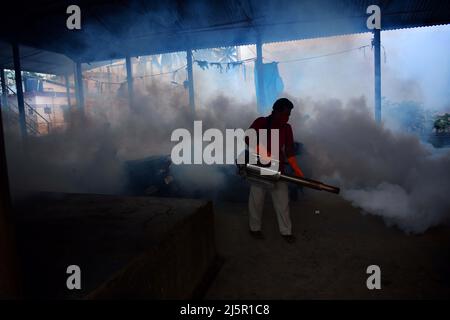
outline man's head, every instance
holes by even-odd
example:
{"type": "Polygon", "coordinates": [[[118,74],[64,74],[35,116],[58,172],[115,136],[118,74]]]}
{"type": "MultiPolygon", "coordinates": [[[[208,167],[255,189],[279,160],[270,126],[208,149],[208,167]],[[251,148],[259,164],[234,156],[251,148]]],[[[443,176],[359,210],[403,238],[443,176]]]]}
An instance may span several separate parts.
{"type": "Polygon", "coordinates": [[[291,111],[294,107],[292,102],[289,99],[285,98],[281,98],[277,100],[274,102],[273,107],[272,115],[274,116],[275,120],[283,124],[288,122],[291,111]]]}

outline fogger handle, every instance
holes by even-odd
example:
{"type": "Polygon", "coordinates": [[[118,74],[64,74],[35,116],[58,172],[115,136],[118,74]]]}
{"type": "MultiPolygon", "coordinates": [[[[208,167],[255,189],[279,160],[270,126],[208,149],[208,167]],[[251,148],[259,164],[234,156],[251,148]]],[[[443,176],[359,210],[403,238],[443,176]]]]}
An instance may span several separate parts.
{"type": "Polygon", "coordinates": [[[248,176],[257,179],[269,181],[284,181],[289,182],[306,187],[321,191],[325,191],[337,194],[340,192],[340,188],[323,183],[312,179],[304,178],[283,174],[270,168],[260,167],[256,165],[248,164],[243,165],[238,165],[239,171],[238,169],[239,174],[248,176]]]}
{"type": "Polygon", "coordinates": [[[340,194],[340,188],[322,183],[322,182],[306,178],[302,178],[294,176],[283,174],[277,170],[273,169],[272,167],[262,166],[256,164],[252,164],[248,162],[250,156],[257,160],[259,159],[259,155],[255,154],[250,154],[246,151],[240,155],[236,161],[236,164],[238,168],[238,175],[244,176],[251,177],[258,180],[272,181],[284,181],[293,183],[317,190],[331,192],[331,193],[340,194]]]}

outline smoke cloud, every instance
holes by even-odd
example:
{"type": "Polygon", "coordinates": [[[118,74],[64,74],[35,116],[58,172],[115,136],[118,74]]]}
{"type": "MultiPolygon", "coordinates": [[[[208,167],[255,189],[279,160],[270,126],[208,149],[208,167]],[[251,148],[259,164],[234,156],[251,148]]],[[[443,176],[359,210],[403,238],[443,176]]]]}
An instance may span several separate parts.
{"type": "MultiPolygon", "coordinates": [[[[295,138],[305,146],[305,151],[299,158],[300,165],[309,176],[339,185],[342,190],[342,196],[368,213],[383,217],[388,225],[396,225],[406,232],[421,233],[433,226],[448,222],[450,217],[450,200],[447,195],[450,188],[450,152],[443,150],[439,153],[413,135],[394,132],[385,126],[376,124],[364,97],[351,99],[346,103],[333,99],[319,101],[291,98],[296,106],[290,121],[295,131],[295,138]]],[[[115,112],[115,121],[109,121],[103,113],[111,106],[99,104],[92,107],[95,112],[83,118],[75,112],[72,116],[67,130],[36,139],[29,139],[26,153],[19,147],[19,138],[9,130],[7,144],[11,183],[16,191],[24,189],[70,192],[123,193],[126,182],[123,161],[155,155],[170,154],[171,147],[170,136],[174,129],[182,127],[191,130],[194,118],[187,107],[184,91],[178,91],[167,85],[153,84],[135,96],[135,107],[131,111],[126,104],[115,112]]],[[[199,110],[195,118],[203,120],[203,128],[246,128],[257,116],[252,105],[242,105],[230,98],[220,96],[209,102],[212,107],[199,110]]],[[[181,180],[208,188],[219,188],[226,182],[224,174],[214,166],[194,166],[181,180]]]]}
{"type": "Polygon", "coordinates": [[[298,122],[296,136],[305,144],[307,152],[300,160],[312,175],[330,181],[334,181],[341,186],[343,197],[369,213],[382,216],[388,225],[395,225],[407,232],[420,233],[433,226],[450,221],[450,200],[447,195],[450,188],[450,153],[448,149],[439,151],[420,141],[417,136],[393,131],[383,125],[379,126],[375,123],[364,98],[351,99],[345,106],[338,100],[331,100],[323,102],[301,101],[296,102],[304,112],[312,111],[308,117],[300,112],[294,115],[298,122]]]}
{"type": "MultiPolygon", "coordinates": [[[[224,132],[226,128],[247,128],[250,122],[258,116],[253,105],[243,105],[234,100],[220,95],[209,101],[210,108],[200,108],[194,117],[189,109],[186,91],[182,88],[175,88],[169,84],[154,82],[145,87],[136,80],[136,91],[133,108],[128,107],[128,100],[120,95],[98,96],[83,116],[75,109],[71,111],[67,128],[42,137],[29,137],[24,147],[16,125],[6,124],[6,142],[10,181],[13,191],[20,194],[26,191],[48,191],[101,193],[114,194],[126,192],[127,177],[124,166],[125,161],[140,159],[155,155],[169,155],[175,143],[170,141],[172,132],[178,128],[186,128],[193,133],[193,120],[198,119],[203,120],[203,132],[209,128],[218,128],[224,132]]],[[[186,180],[196,186],[216,188],[225,181],[223,175],[212,166],[193,166],[190,171],[173,169],[175,173],[186,175],[179,181],[186,180]]]]}
{"type": "MultiPolygon", "coordinates": [[[[374,122],[369,101],[373,101],[373,68],[371,51],[368,47],[366,52],[361,50],[329,59],[293,64],[279,64],[279,70],[285,84],[286,95],[294,101],[295,108],[290,121],[295,131],[295,139],[304,144],[305,152],[299,156],[299,164],[309,176],[339,185],[344,198],[365,212],[383,217],[387,224],[397,226],[406,232],[421,233],[431,227],[450,222],[450,199],[447,195],[450,185],[450,153],[448,149],[438,150],[422,142],[414,135],[392,130],[386,124],[378,125],[374,122]]],[[[193,120],[203,120],[203,130],[210,128],[226,129],[237,128],[246,129],[257,116],[255,107],[253,69],[252,64],[248,64],[244,81],[241,74],[239,82],[231,75],[218,74],[214,76],[194,65],[197,111],[194,117],[189,110],[187,92],[182,85],[184,69],[180,71],[178,85],[155,81],[145,85],[135,78],[136,89],[133,108],[129,107],[126,95],[96,96],[86,109],[86,118],[72,110],[66,131],[55,131],[47,136],[28,139],[27,146],[23,147],[16,127],[6,127],[6,143],[11,186],[16,194],[25,190],[70,192],[119,193],[126,191],[127,176],[123,165],[124,161],[169,154],[173,145],[170,141],[171,132],[179,127],[192,130],[193,120]]],[[[395,36],[386,32],[383,39],[387,54],[387,62],[383,62],[383,94],[391,100],[402,101],[407,98],[424,103],[429,108],[444,109],[448,104],[448,77],[441,76],[441,63],[421,64],[419,69],[415,61],[442,61],[441,53],[446,50],[433,50],[426,58],[406,59],[395,46],[395,36]],[[426,70],[428,87],[420,77],[426,70]]],[[[295,43],[265,45],[266,60],[280,61],[354,48],[370,43],[370,34],[328,39],[321,39],[303,41],[301,46],[295,43]]],[[[212,189],[220,188],[227,180],[217,166],[193,166],[188,174],[179,172],[186,184],[212,189]]],[[[405,39],[404,45],[419,47],[418,41],[405,39]]],[[[446,28],[439,32],[439,37],[446,37],[446,28]]],[[[96,30],[92,30],[92,42],[97,38],[96,30]]],[[[253,57],[250,49],[246,56],[240,58],[253,57]]]]}

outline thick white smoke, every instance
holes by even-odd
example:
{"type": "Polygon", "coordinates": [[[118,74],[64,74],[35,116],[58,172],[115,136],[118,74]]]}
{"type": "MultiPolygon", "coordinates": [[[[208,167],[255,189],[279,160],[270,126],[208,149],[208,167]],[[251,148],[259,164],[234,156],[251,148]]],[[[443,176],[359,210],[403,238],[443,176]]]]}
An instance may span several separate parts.
{"type": "Polygon", "coordinates": [[[367,107],[364,98],[350,100],[345,106],[339,101],[312,102],[299,101],[300,113],[294,115],[293,121],[298,121],[296,136],[304,143],[307,153],[300,160],[314,176],[340,184],[343,197],[369,213],[382,216],[387,223],[396,225],[407,232],[420,233],[433,226],[450,222],[450,199],[448,195],[450,188],[450,150],[435,151],[430,145],[423,144],[416,136],[392,131],[383,125],[376,125],[370,111],[367,107]],[[302,110],[309,113],[309,117],[301,114],[302,110]]]}
{"type": "MultiPolygon", "coordinates": [[[[443,149],[438,153],[430,146],[422,143],[416,136],[392,131],[383,125],[378,125],[374,122],[371,110],[367,107],[365,98],[361,97],[344,104],[338,100],[315,101],[308,99],[297,100],[293,98],[295,109],[290,121],[295,131],[295,138],[304,144],[306,152],[299,157],[300,165],[309,176],[339,185],[342,190],[342,196],[366,212],[381,216],[388,224],[398,226],[407,232],[420,233],[433,226],[448,222],[450,217],[450,199],[447,194],[450,189],[450,151],[443,149]]],[[[144,94],[136,94],[136,108],[131,112],[127,105],[120,109],[117,122],[107,122],[101,111],[111,106],[94,105],[97,111],[84,119],[75,114],[67,131],[28,141],[28,154],[21,153],[16,135],[8,134],[8,155],[11,183],[18,189],[44,190],[68,192],[122,193],[126,179],[123,170],[123,161],[155,155],[169,154],[171,149],[170,135],[174,129],[182,127],[190,129],[194,119],[184,103],[184,92],[174,92],[172,88],[161,85],[151,85],[144,94]]],[[[211,108],[200,110],[195,118],[203,120],[204,129],[214,127],[223,130],[227,128],[246,128],[257,115],[251,105],[240,105],[236,101],[220,96],[210,102],[211,108]]],[[[211,188],[216,188],[225,182],[222,172],[208,166],[194,166],[192,174],[184,177],[195,185],[207,184],[211,188]]]]}
{"type": "MultiPolygon", "coordinates": [[[[169,155],[174,144],[170,139],[172,132],[178,128],[186,128],[192,132],[194,119],[202,119],[204,131],[209,128],[217,128],[224,131],[228,128],[245,128],[257,115],[253,105],[243,105],[231,99],[219,96],[209,101],[210,108],[199,109],[193,117],[187,104],[188,100],[184,89],[177,89],[170,85],[156,82],[144,88],[137,80],[134,108],[129,108],[128,100],[115,95],[110,97],[98,96],[89,107],[84,118],[74,109],[68,121],[68,128],[64,131],[53,131],[50,135],[39,137],[29,137],[26,148],[22,148],[22,143],[17,126],[6,125],[6,145],[11,186],[14,192],[33,191],[82,192],[112,194],[126,191],[127,178],[124,163],[129,160],[141,159],[154,155],[169,155]]],[[[207,166],[194,166],[190,172],[182,171],[183,178],[196,186],[206,185],[214,189],[225,181],[223,173],[217,172],[216,168],[207,166]]]]}
{"type": "MultiPolygon", "coordinates": [[[[450,200],[447,195],[450,185],[450,151],[444,149],[439,152],[413,136],[378,125],[373,120],[373,111],[367,105],[373,101],[373,69],[371,52],[367,49],[367,53],[356,51],[347,56],[338,56],[333,59],[317,60],[308,64],[280,64],[280,73],[285,83],[285,90],[294,102],[295,110],[290,121],[295,131],[295,139],[304,144],[306,153],[299,157],[300,166],[312,177],[342,186],[342,196],[366,212],[383,217],[387,223],[398,226],[407,232],[420,232],[449,220],[450,200]],[[362,95],[357,99],[350,99],[356,95],[362,95]]],[[[219,73],[214,77],[194,66],[198,110],[195,119],[189,110],[187,93],[183,86],[153,82],[148,87],[140,88],[136,78],[135,107],[130,111],[126,97],[97,97],[89,108],[87,119],[81,119],[75,112],[65,132],[55,132],[48,136],[28,141],[27,154],[21,150],[16,128],[7,134],[8,162],[12,188],[69,192],[121,193],[126,183],[126,174],[123,167],[123,161],[170,153],[171,147],[170,136],[173,130],[179,128],[191,129],[194,119],[203,120],[203,128],[247,128],[257,116],[254,99],[254,85],[251,63],[247,69],[248,77],[233,86],[228,85],[231,80],[217,83],[223,77],[219,73]],[[123,105],[111,110],[121,100],[123,105]]],[[[325,46],[323,40],[311,40],[300,45],[287,42],[285,50],[280,44],[264,46],[273,53],[269,60],[283,60],[305,56],[313,56],[360,46],[370,42],[370,36],[363,35],[358,37],[329,39],[332,43],[325,46]]],[[[422,96],[423,85],[414,74],[402,75],[391,62],[404,59],[385,42],[389,62],[383,64],[383,93],[395,100],[410,99],[427,102],[422,96]]],[[[195,185],[205,184],[213,189],[224,183],[223,174],[214,167],[196,166],[185,179],[195,185]]],[[[446,104],[440,93],[433,101],[440,108],[446,104]]],[[[447,93],[441,77],[439,90],[425,90],[429,92],[447,93]]],[[[433,63],[433,71],[429,77],[437,77],[440,63],[433,63]]]]}

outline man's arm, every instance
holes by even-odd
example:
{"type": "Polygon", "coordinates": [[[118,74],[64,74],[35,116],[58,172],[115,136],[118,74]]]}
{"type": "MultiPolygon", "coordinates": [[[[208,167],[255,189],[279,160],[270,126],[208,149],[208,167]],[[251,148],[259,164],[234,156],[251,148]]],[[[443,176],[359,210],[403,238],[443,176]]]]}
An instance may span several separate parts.
{"type": "Polygon", "coordinates": [[[294,145],[293,134],[291,126],[288,123],[286,133],[285,150],[287,159],[289,164],[294,171],[295,175],[299,177],[304,177],[304,175],[297,162],[294,152],[294,145]]]}
{"type": "Polygon", "coordinates": [[[288,162],[294,171],[295,175],[299,177],[304,177],[304,175],[302,171],[299,166],[298,167],[297,161],[295,156],[290,156],[292,157],[288,157],[288,162]]]}

